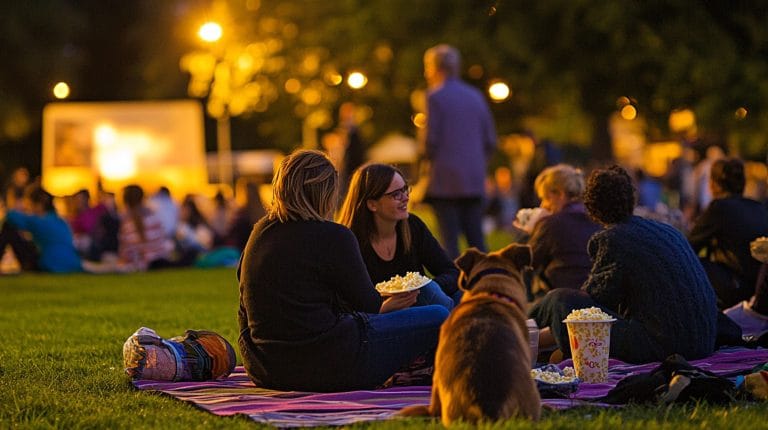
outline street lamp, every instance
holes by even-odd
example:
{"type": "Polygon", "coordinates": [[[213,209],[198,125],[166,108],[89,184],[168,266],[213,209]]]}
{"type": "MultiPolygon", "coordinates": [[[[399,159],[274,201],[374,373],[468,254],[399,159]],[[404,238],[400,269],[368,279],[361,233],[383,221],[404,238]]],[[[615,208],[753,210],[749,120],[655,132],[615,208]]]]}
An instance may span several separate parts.
{"type": "Polygon", "coordinates": [[[53,92],[54,96],[58,99],[66,99],[70,93],[70,89],[69,85],[65,82],[59,82],[53,87],[53,92]]]}
{"type": "Polygon", "coordinates": [[[206,22],[199,28],[198,32],[198,36],[203,40],[207,42],[212,43],[217,41],[221,38],[223,34],[223,30],[220,24],[216,22],[206,22]]]}
{"type": "MultiPolygon", "coordinates": [[[[181,69],[191,74],[187,92],[191,97],[207,98],[206,109],[209,115],[217,120],[217,143],[219,182],[231,186],[233,181],[230,127],[230,118],[252,111],[262,112],[277,98],[278,89],[266,74],[277,72],[284,60],[277,56],[283,48],[283,41],[274,35],[260,34],[257,41],[242,40],[236,36],[238,27],[230,20],[224,19],[224,23],[229,23],[225,33],[223,25],[213,21],[204,23],[197,31],[198,38],[206,43],[206,49],[196,50],[186,54],[181,58],[180,65],[181,69]]],[[[229,16],[223,11],[220,15],[229,16]]]]}
{"type": "Polygon", "coordinates": [[[207,112],[216,119],[217,129],[217,155],[218,179],[220,183],[231,186],[233,182],[229,104],[231,100],[231,91],[224,87],[229,87],[228,77],[231,69],[222,47],[217,45],[224,34],[222,26],[218,22],[210,21],[201,25],[197,32],[198,38],[209,45],[209,49],[205,51],[196,51],[186,55],[181,60],[181,68],[189,72],[191,76],[187,92],[194,97],[208,97],[207,112]]]}
{"type": "Polygon", "coordinates": [[[347,79],[347,83],[349,87],[355,90],[361,89],[367,84],[368,80],[367,76],[361,72],[355,71],[348,75],[347,79]]]}
{"type": "Polygon", "coordinates": [[[494,102],[501,102],[506,100],[510,96],[511,92],[510,88],[505,82],[501,81],[495,81],[489,86],[488,91],[489,95],[494,102]]]}

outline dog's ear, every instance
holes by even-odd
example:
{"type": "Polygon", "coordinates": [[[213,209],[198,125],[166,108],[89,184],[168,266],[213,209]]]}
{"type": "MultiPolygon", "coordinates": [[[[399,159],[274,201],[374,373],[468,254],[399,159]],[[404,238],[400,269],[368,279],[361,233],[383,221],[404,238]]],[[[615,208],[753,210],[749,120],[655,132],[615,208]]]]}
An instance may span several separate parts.
{"type": "Polygon", "coordinates": [[[485,255],[477,249],[473,247],[468,249],[461,255],[455,260],[455,264],[459,269],[467,274],[469,274],[474,266],[478,260],[485,255]]]}
{"type": "Polygon", "coordinates": [[[518,269],[521,270],[532,263],[532,258],[531,247],[527,245],[514,244],[510,244],[499,252],[505,258],[513,262],[518,269]]]}

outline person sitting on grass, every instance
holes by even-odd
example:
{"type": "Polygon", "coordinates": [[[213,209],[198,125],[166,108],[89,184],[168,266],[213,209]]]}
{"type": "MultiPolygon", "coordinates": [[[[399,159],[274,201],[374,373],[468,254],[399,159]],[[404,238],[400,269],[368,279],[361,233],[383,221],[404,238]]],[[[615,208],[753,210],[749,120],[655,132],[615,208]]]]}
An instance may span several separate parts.
{"type": "Polygon", "coordinates": [[[121,216],[118,237],[118,251],[117,260],[94,262],[86,261],[84,265],[86,271],[94,273],[125,272],[132,272],[171,267],[175,264],[172,260],[174,248],[173,240],[166,235],[161,221],[151,209],[146,205],[143,188],[135,183],[123,188],[123,196],[124,210],[121,216]]]}
{"type": "Polygon", "coordinates": [[[725,310],[724,314],[740,326],[743,338],[748,341],[754,341],[762,347],[768,347],[768,237],[759,237],[750,243],[750,250],[751,256],[761,263],[760,269],[755,287],[755,292],[753,296],[725,310]]]}
{"type": "Polygon", "coordinates": [[[368,274],[355,235],[347,228],[332,221],[338,196],[339,176],[331,162],[321,151],[299,150],[283,159],[273,179],[273,200],[266,216],[256,223],[243,253],[237,272],[239,283],[239,345],[246,372],[257,386],[283,390],[322,391],[326,392],[376,388],[403,367],[436,348],[440,326],[449,314],[445,307],[436,305],[409,307],[417,301],[418,291],[394,294],[384,299],[376,292],[368,274]]]}
{"type": "Polygon", "coordinates": [[[588,279],[579,290],[569,289],[556,289],[548,293],[531,315],[540,327],[547,327],[540,335],[540,346],[544,347],[554,341],[565,357],[571,355],[567,329],[563,321],[572,310],[596,306],[618,320],[611,327],[610,356],[631,363],[662,361],[671,354],[677,353],[690,360],[706,357],[714,352],[718,326],[718,313],[714,291],[698,258],[683,235],[671,226],[633,215],[636,194],[632,179],[622,167],[614,166],[606,169],[596,169],[589,177],[584,196],[584,202],[589,216],[605,228],[593,236],[588,245],[588,250],[593,263],[588,279]]]}
{"type": "Polygon", "coordinates": [[[339,222],[352,230],[358,241],[369,274],[374,284],[388,280],[396,275],[405,276],[407,272],[430,273],[434,278],[430,283],[420,289],[416,305],[439,304],[451,310],[462,296],[457,284],[459,272],[421,219],[408,212],[409,188],[402,173],[395,167],[383,164],[370,164],[355,171],[350,182],[349,190],[341,210],[339,222]]]}
{"type": "Polygon", "coordinates": [[[768,211],[762,203],[743,196],[746,181],[743,161],[737,158],[726,158],[714,161],[710,170],[709,187],[713,199],[700,216],[696,219],[693,227],[688,235],[688,239],[695,252],[703,256],[701,260],[718,300],[718,306],[722,309],[729,308],[749,299],[755,292],[761,263],[750,255],[750,242],[759,237],[768,236],[768,211]]]}
{"type": "Polygon", "coordinates": [[[82,270],[81,260],[74,245],[73,234],[67,222],[58,215],[53,204],[53,196],[43,189],[40,185],[35,183],[27,187],[24,192],[22,205],[26,210],[8,210],[0,231],[0,258],[8,244],[13,251],[22,270],[29,271],[35,270],[58,273],[69,272],[78,272],[82,270]],[[29,233],[31,241],[24,236],[23,232],[29,233]]]}
{"type": "Polygon", "coordinates": [[[544,292],[558,288],[566,288],[579,289],[587,278],[592,265],[587,250],[587,243],[601,227],[588,217],[582,199],[584,188],[584,177],[581,170],[566,164],[559,164],[544,169],[535,179],[535,190],[541,202],[540,207],[547,213],[535,223],[527,243],[531,246],[533,257],[531,265],[534,271],[534,291],[544,292]]]}

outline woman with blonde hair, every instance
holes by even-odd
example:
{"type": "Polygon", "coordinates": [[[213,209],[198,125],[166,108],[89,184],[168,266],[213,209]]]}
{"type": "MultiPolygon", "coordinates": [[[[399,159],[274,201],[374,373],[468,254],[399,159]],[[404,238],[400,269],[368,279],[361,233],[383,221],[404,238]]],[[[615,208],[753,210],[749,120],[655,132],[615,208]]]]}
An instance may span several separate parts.
{"type": "Polygon", "coordinates": [[[404,276],[409,272],[429,273],[434,277],[433,281],[421,288],[416,305],[439,304],[450,310],[462,295],[457,286],[458,270],[421,219],[408,212],[409,188],[401,171],[390,165],[372,163],[355,170],[339,219],[340,223],[350,228],[357,238],[369,274],[373,283],[385,281],[396,275],[404,276]]]}
{"type": "Polygon", "coordinates": [[[246,372],[258,386],[284,390],[333,391],[373,388],[383,383],[400,368],[436,347],[440,326],[449,312],[442,306],[409,307],[416,301],[417,292],[399,293],[384,299],[376,292],[367,273],[355,236],[349,229],[331,221],[337,199],[339,182],[338,173],[324,153],[312,150],[298,150],[284,159],[273,179],[273,201],[267,215],[256,223],[243,253],[238,270],[240,301],[238,316],[240,331],[239,344],[246,372]]]}
{"type": "Polygon", "coordinates": [[[587,249],[587,244],[592,235],[600,230],[600,226],[589,218],[582,200],[585,183],[582,171],[570,165],[560,164],[544,169],[535,180],[535,190],[541,202],[540,206],[547,215],[538,220],[533,228],[527,243],[531,246],[533,255],[532,267],[536,276],[535,280],[539,291],[544,291],[560,288],[579,288],[586,280],[592,265],[587,249]]]}

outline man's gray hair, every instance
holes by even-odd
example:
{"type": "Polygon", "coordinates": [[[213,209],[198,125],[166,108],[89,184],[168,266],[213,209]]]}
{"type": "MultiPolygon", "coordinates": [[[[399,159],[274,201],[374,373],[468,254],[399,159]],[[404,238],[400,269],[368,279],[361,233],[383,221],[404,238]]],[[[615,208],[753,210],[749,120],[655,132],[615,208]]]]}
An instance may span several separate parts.
{"type": "Polygon", "coordinates": [[[461,55],[455,47],[447,44],[439,44],[427,50],[425,56],[436,68],[444,73],[449,77],[458,77],[460,73],[461,61],[461,55]]]}

